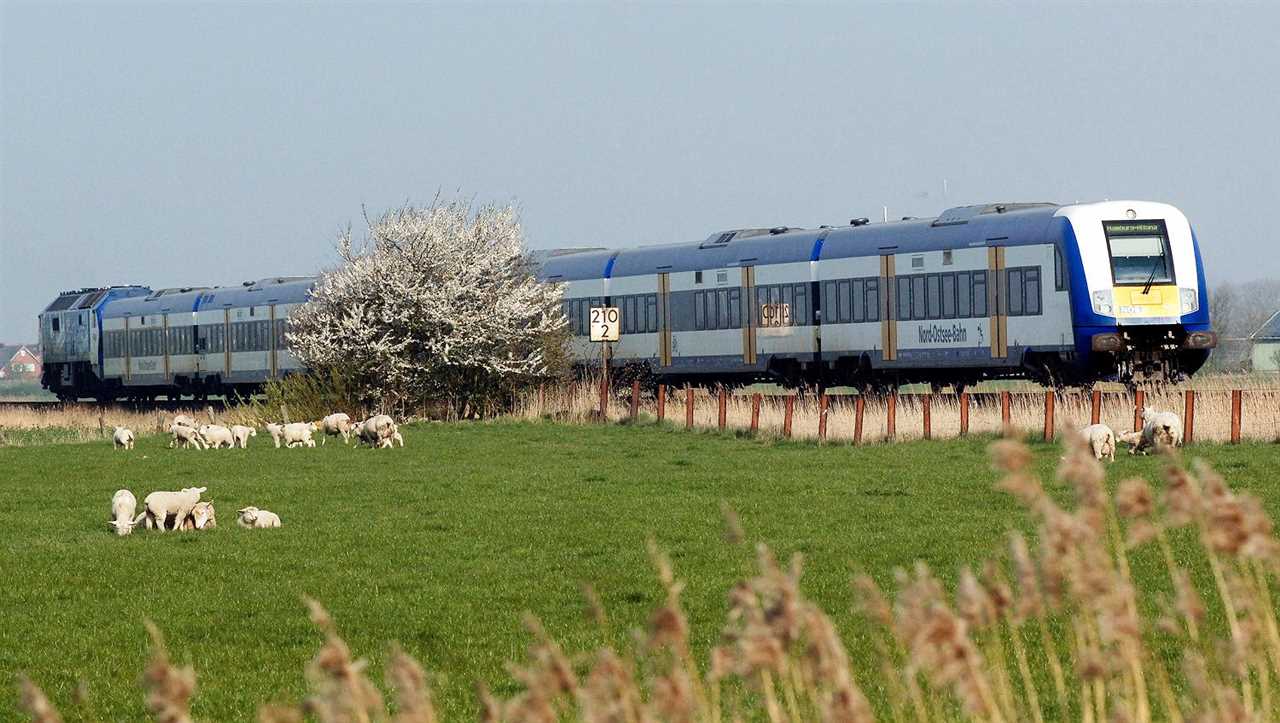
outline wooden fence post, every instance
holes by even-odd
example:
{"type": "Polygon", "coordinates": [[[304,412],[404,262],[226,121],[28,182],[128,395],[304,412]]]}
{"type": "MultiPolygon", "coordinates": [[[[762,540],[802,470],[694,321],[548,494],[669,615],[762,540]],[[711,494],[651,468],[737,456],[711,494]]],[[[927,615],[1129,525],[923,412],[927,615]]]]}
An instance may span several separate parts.
{"type": "Polygon", "coordinates": [[[1142,414],[1145,404],[1145,391],[1141,389],[1135,390],[1134,403],[1134,414],[1133,431],[1141,431],[1143,426],[1142,423],[1142,414]]]}
{"type": "Polygon", "coordinates": [[[599,392],[599,413],[601,418],[601,422],[608,422],[608,400],[609,394],[608,377],[607,370],[602,377],[599,392]]]}
{"type": "Polygon", "coordinates": [[[1054,391],[1046,391],[1044,401],[1044,426],[1043,437],[1046,442],[1051,442],[1054,438],[1055,428],[1055,403],[1056,399],[1054,391]]]}
{"type": "Polygon", "coordinates": [[[686,429],[693,429],[694,413],[694,392],[692,387],[686,387],[686,406],[685,404],[686,429]]]}
{"type": "Polygon", "coordinates": [[[887,398],[886,415],[886,441],[892,441],[896,435],[896,412],[898,396],[896,392],[892,392],[887,398]]]}
{"type": "Polygon", "coordinates": [[[818,430],[819,442],[825,442],[827,435],[827,424],[829,397],[824,393],[820,395],[819,404],[819,426],[818,430]]]}
{"type": "Polygon", "coordinates": [[[865,409],[865,397],[860,394],[856,397],[855,404],[855,419],[853,441],[854,444],[860,444],[862,440],[864,415],[865,409]]]}
{"type": "Polygon", "coordinates": [[[920,394],[920,398],[922,406],[922,415],[923,437],[926,440],[931,439],[931,394],[920,394]]]}
{"type": "Polygon", "coordinates": [[[546,389],[545,384],[539,384],[539,408],[540,414],[546,414],[546,389]]]}
{"type": "Polygon", "coordinates": [[[1184,436],[1183,441],[1184,445],[1192,443],[1194,439],[1195,399],[1195,391],[1189,389],[1185,391],[1184,414],[1184,436]]]}
{"type": "Polygon", "coordinates": [[[1010,407],[1011,401],[1011,394],[1007,391],[1001,391],[1000,395],[1002,431],[1007,431],[1007,428],[1011,426],[1011,411],[1010,407]]]}
{"type": "Polygon", "coordinates": [[[1242,409],[1242,391],[1238,389],[1232,391],[1231,404],[1231,417],[1230,432],[1231,436],[1230,441],[1234,444],[1239,443],[1241,439],[1242,409]]]}
{"type": "Polygon", "coordinates": [[[967,392],[962,392],[959,396],[960,418],[960,436],[967,436],[969,429],[969,396],[967,392]]]}
{"type": "Polygon", "coordinates": [[[726,429],[727,413],[727,390],[723,385],[719,387],[718,396],[718,428],[722,431],[726,429]]]}
{"type": "Polygon", "coordinates": [[[1101,405],[1101,391],[1094,389],[1091,394],[1091,424],[1096,424],[1100,423],[1101,405]]]}
{"type": "Polygon", "coordinates": [[[632,384],[629,417],[633,420],[637,419],[639,408],[640,386],[640,382],[637,378],[632,384]]]}
{"type": "Polygon", "coordinates": [[[794,409],[795,396],[791,394],[787,394],[785,401],[784,413],[783,434],[784,438],[790,438],[792,433],[792,425],[794,409]]]}
{"type": "Polygon", "coordinates": [[[758,432],[760,411],[762,396],[759,392],[752,395],[752,405],[751,412],[750,429],[753,434],[758,432]]]}
{"type": "Polygon", "coordinates": [[[664,421],[665,417],[666,388],[666,384],[659,384],[657,390],[657,398],[656,402],[657,406],[657,417],[659,422],[664,421]]]}

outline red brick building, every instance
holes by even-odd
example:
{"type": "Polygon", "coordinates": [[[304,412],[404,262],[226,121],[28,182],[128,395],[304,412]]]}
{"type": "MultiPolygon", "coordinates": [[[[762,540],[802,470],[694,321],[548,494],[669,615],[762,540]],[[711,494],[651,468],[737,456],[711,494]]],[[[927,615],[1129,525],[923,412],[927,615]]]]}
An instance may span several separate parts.
{"type": "Polygon", "coordinates": [[[23,380],[36,381],[40,379],[42,367],[41,358],[38,351],[33,351],[31,347],[25,345],[9,346],[0,346],[0,379],[23,380]]]}

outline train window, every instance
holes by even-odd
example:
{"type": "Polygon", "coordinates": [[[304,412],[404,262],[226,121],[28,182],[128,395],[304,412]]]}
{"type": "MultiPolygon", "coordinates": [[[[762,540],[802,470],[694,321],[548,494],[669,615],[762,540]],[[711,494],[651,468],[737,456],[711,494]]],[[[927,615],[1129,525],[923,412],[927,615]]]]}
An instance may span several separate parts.
{"type": "Polygon", "coordinates": [[[1061,248],[1054,246],[1054,253],[1055,291],[1062,291],[1066,289],[1066,278],[1065,265],[1061,248]]]}
{"type": "Polygon", "coordinates": [[[840,319],[837,310],[837,282],[831,281],[827,281],[822,283],[822,293],[820,310],[821,322],[827,324],[839,323],[840,319]]]}
{"type": "Polygon", "coordinates": [[[972,310],[972,303],[973,283],[972,276],[967,272],[961,272],[956,275],[957,287],[957,316],[960,318],[970,318],[972,310]]]}
{"type": "Polygon", "coordinates": [[[941,309],[943,318],[950,319],[956,318],[956,275],[952,273],[942,274],[942,305],[941,309]]]}
{"type": "Polygon", "coordinates": [[[703,283],[703,271],[694,271],[694,283],[699,284],[703,283]]]}
{"type": "Polygon", "coordinates": [[[896,319],[903,320],[908,320],[911,318],[910,295],[910,281],[908,277],[898,277],[895,282],[897,291],[897,310],[896,319]]]}
{"type": "Polygon", "coordinates": [[[727,292],[728,306],[728,322],[729,328],[741,328],[741,289],[731,289],[727,292]]]}
{"type": "Polygon", "coordinates": [[[717,312],[716,316],[718,329],[724,329],[729,328],[728,313],[728,301],[727,290],[721,290],[716,292],[717,312]]]}
{"type": "Polygon", "coordinates": [[[1023,282],[1023,271],[1019,269],[1009,269],[1007,272],[1007,313],[1011,316],[1018,316],[1024,314],[1024,308],[1023,297],[1024,293],[1023,282]]]}
{"type": "Polygon", "coordinates": [[[880,304],[879,281],[876,277],[866,280],[866,315],[865,320],[872,322],[879,321],[880,304]]]}
{"type": "Polygon", "coordinates": [[[694,318],[696,330],[704,330],[706,327],[706,318],[704,302],[704,292],[695,292],[694,297],[694,318]]]}
{"type": "Polygon", "coordinates": [[[866,318],[866,298],[865,281],[861,279],[856,279],[851,282],[850,294],[848,294],[850,305],[848,317],[849,321],[854,322],[863,322],[866,318]]]}
{"type": "Polygon", "coordinates": [[[912,319],[919,320],[927,318],[926,295],[926,281],[925,276],[921,275],[911,277],[912,319]]]}
{"type": "Polygon", "coordinates": [[[936,319],[941,318],[941,280],[939,274],[929,274],[927,277],[927,318],[932,319],[936,319]]]}
{"type": "Polygon", "coordinates": [[[853,318],[851,313],[852,289],[853,282],[850,280],[841,280],[838,285],[838,291],[837,306],[832,309],[833,321],[838,321],[842,323],[849,323],[853,318]]]}
{"type": "Polygon", "coordinates": [[[60,331],[60,319],[57,316],[51,317],[50,324],[51,331],[56,333],[60,331]]]}
{"type": "Polygon", "coordinates": [[[793,323],[802,326],[810,324],[811,317],[810,308],[808,300],[809,292],[808,294],[809,284],[796,284],[794,305],[792,308],[792,315],[793,323]]]}
{"type": "Polygon", "coordinates": [[[646,329],[651,333],[657,332],[659,328],[658,303],[658,298],[656,294],[648,297],[646,303],[646,329]]]}
{"type": "Polygon", "coordinates": [[[953,265],[953,254],[952,250],[944,250],[942,257],[942,265],[953,265]]]}
{"type": "Polygon", "coordinates": [[[988,316],[987,271],[977,271],[973,273],[973,316],[978,318],[988,316]]]}
{"type": "Polygon", "coordinates": [[[1030,268],[1024,271],[1024,313],[1028,315],[1039,315],[1041,312],[1041,295],[1040,272],[1038,268],[1030,268]]]}
{"type": "Polygon", "coordinates": [[[1114,283],[1118,285],[1144,285],[1148,283],[1173,283],[1173,272],[1170,266],[1167,236],[1163,221],[1134,221],[1134,222],[1103,223],[1110,250],[1114,283]]]}

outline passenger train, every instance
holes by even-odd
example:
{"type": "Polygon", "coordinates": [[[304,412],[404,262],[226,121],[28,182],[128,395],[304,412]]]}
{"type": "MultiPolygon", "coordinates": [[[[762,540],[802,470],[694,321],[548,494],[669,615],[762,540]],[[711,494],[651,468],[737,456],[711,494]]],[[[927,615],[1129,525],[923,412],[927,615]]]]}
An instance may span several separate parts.
{"type": "Polygon", "coordinates": [[[1002,203],[951,208],[937,217],[875,224],[857,218],[844,227],[744,229],[717,232],[700,242],[613,251],[601,250],[553,256],[540,267],[543,280],[566,283],[565,308],[572,329],[574,354],[584,365],[600,358],[603,351],[589,340],[588,309],[598,306],[620,307],[621,340],[612,345],[610,365],[635,367],[668,381],[779,382],[790,385],[850,385],[867,390],[917,382],[963,387],[988,378],[1027,378],[1053,385],[1088,385],[1101,380],[1179,379],[1200,369],[1218,340],[1210,328],[1208,297],[1197,239],[1185,216],[1172,205],[1141,201],[1112,201],[1086,204],[1002,203]]]}
{"type": "MultiPolygon", "coordinates": [[[[984,379],[1026,378],[1057,386],[1090,385],[1101,380],[1179,379],[1200,369],[1215,345],[1198,242],[1185,216],[1171,205],[1141,201],[1112,201],[1088,204],[1006,203],[952,208],[933,218],[871,224],[861,218],[841,227],[740,229],[718,232],[699,242],[614,250],[551,253],[538,264],[540,280],[563,284],[572,355],[580,368],[591,368],[606,354],[609,365],[667,382],[742,384],[766,380],[787,385],[851,385],[868,391],[917,382],[964,387],[984,379]],[[621,309],[621,339],[604,350],[589,340],[589,309],[613,305],[621,309]]],[[[236,287],[160,289],[129,285],[61,293],[39,316],[45,387],[63,399],[112,399],[251,394],[265,382],[303,368],[284,341],[288,313],[307,299],[313,277],[268,278],[236,287]]]]}

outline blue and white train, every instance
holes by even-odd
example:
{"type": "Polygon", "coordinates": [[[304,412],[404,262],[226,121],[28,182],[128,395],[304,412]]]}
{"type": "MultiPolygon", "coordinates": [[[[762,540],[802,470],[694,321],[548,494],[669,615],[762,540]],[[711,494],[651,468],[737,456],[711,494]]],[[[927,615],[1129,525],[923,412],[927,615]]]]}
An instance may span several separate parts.
{"type": "Polygon", "coordinates": [[[630,367],[668,381],[743,383],[770,380],[790,385],[850,385],[869,390],[916,382],[962,387],[991,378],[1027,378],[1054,385],[1088,385],[1101,380],[1179,379],[1200,369],[1217,343],[1210,322],[1204,272],[1195,235],[1185,216],[1174,206],[1141,200],[1081,204],[1011,203],[956,207],[934,218],[875,224],[860,218],[843,227],[743,229],[715,233],[702,242],[554,255],[541,265],[541,279],[566,284],[565,309],[573,333],[572,350],[581,365],[600,364],[602,350],[589,340],[589,308],[615,305],[621,312],[621,339],[609,350],[611,366],[630,367]]]}
{"type": "Polygon", "coordinates": [[[122,286],[63,292],[38,317],[43,360],[42,385],[65,401],[86,397],[107,401],[123,398],[152,399],[163,394],[169,397],[252,394],[266,381],[302,368],[284,341],[289,310],[305,302],[314,279],[309,277],[266,278],[237,287],[153,289],[139,286],[122,286]]]}

